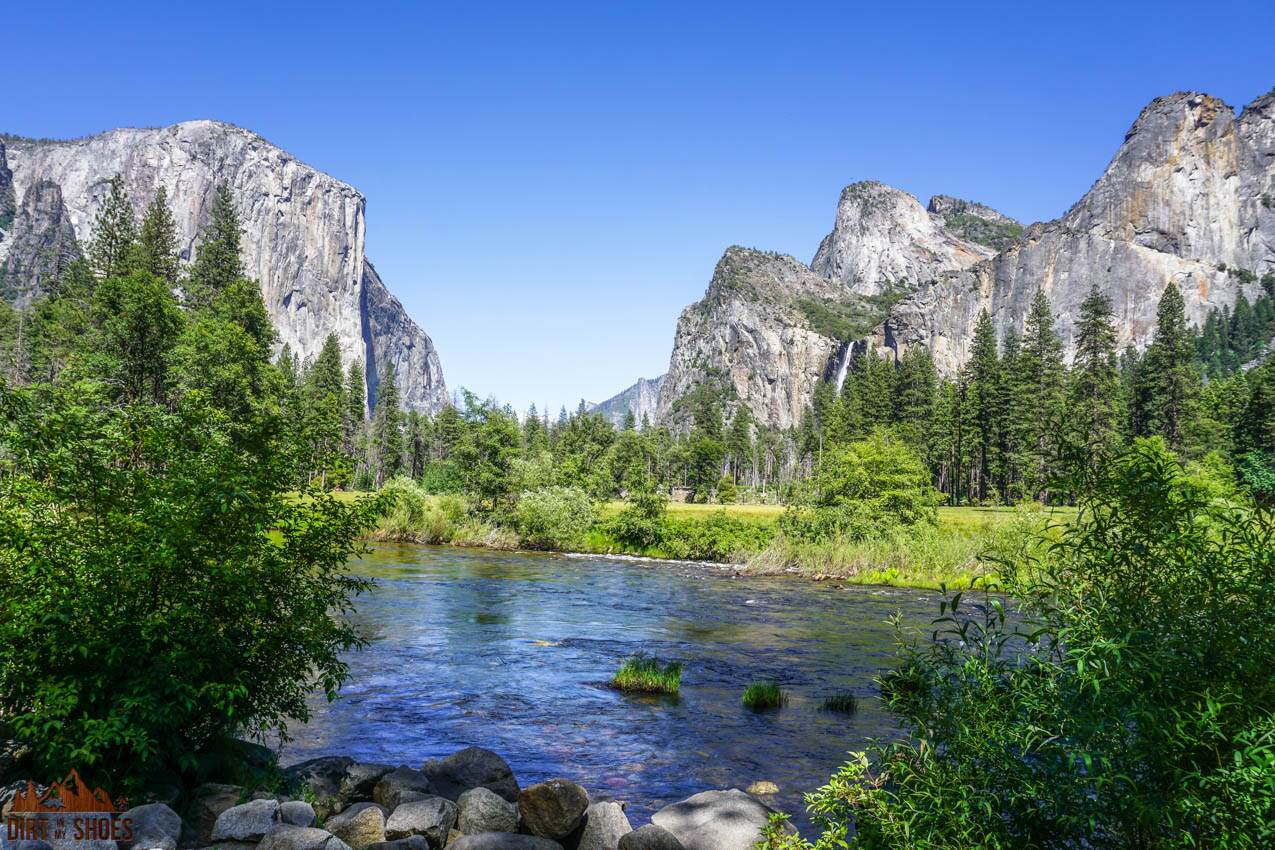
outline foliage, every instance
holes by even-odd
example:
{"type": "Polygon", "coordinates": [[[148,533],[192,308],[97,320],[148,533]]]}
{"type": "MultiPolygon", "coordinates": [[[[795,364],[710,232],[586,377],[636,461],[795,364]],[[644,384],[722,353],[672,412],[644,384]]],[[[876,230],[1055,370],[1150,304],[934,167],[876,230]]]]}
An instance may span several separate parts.
{"type": "Polygon", "coordinates": [[[515,509],[516,525],[522,543],[530,548],[545,549],[562,549],[581,539],[595,521],[595,511],[587,493],[577,487],[546,487],[537,490],[521,493],[515,509]]]}
{"type": "Polygon", "coordinates": [[[869,438],[826,453],[807,484],[801,498],[781,519],[781,527],[785,535],[797,541],[818,542],[838,538],[854,541],[881,537],[920,525],[932,525],[936,522],[934,508],[938,498],[930,484],[930,475],[916,455],[905,443],[878,430],[869,438]]]}
{"type": "Polygon", "coordinates": [[[193,753],[220,734],[286,729],[287,720],[309,717],[307,697],[315,687],[331,698],[348,672],[340,654],[362,641],[344,614],[366,583],[343,572],[371,515],[367,503],[341,504],[319,493],[300,501],[286,497],[288,470],[278,454],[247,451],[230,433],[226,416],[196,392],[183,397],[171,409],[145,402],[112,405],[110,391],[101,384],[84,382],[0,391],[6,464],[0,507],[0,712],[35,752],[42,775],[59,775],[74,766],[130,788],[157,766],[190,768],[193,753]]]}
{"type": "Polygon", "coordinates": [[[760,551],[768,545],[774,534],[773,528],[749,522],[721,508],[701,517],[670,518],[665,522],[660,547],[667,557],[685,560],[720,561],[739,561],[749,553],[760,551]]]}
{"type": "Polygon", "coordinates": [[[639,653],[626,659],[613,677],[610,684],[616,689],[627,692],[677,694],[679,690],[683,668],[682,664],[675,662],[662,664],[658,659],[639,653]]]}
{"type": "Polygon", "coordinates": [[[666,534],[667,500],[663,495],[652,490],[633,493],[625,507],[605,523],[606,532],[626,547],[643,550],[661,545],[666,534]]]}
{"type": "Polygon", "coordinates": [[[769,681],[750,683],[743,692],[742,701],[745,706],[754,711],[779,708],[788,703],[788,695],[777,682],[769,681]]]}
{"type": "Polygon", "coordinates": [[[856,695],[850,691],[840,691],[824,698],[820,707],[825,711],[850,715],[858,711],[858,701],[856,695]]]}
{"type": "Polygon", "coordinates": [[[843,767],[809,802],[825,829],[824,847],[854,826],[853,846],[868,848],[1076,848],[1258,848],[1275,841],[1275,682],[1270,675],[1275,633],[1263,626],[1275,609],[1275,517],[1261,508],[1209,496],[1158,440],[1140,440],[1077,483],[1083,495],[1081,516],[1044,552],[1029,548],[1003,554],[1004,595],[989,595],[973,609],[961,593],[944,599],[933,638],[907,652],[898,672],[882,683],[886,701],[913,734],[913,740],[878,744],[843,767]]]}
{"type": "Polygon", "coordinates": [[[463,497],[455,494],[432,495],[410,478],[398,477],[389,481],[381,491],[381,512],[375,535],[380,539],[433,544],[445,544],[453,542],[459,535],[468,518],[468,504],[463,497]]]}
{"type": "Polygon", "coordinates": [[[729,476],[724,476],[719,479],[716,489],[717,500],[720,504],[727,505],[734,504],[738,498],[738,492],[733,478],[729,476]]]}

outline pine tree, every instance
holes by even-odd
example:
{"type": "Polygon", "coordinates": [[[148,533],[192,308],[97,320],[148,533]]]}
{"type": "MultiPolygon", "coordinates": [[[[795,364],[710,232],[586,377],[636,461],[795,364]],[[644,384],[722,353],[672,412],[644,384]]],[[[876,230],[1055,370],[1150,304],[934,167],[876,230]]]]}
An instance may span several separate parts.
{"type": "Polygon", "coordinates": [[[99,279],[124,276],[130,270],[137,236],[137,229],[133,207],[124,187],[122,177],[117,174],[110,181],[108,195],[101,210],[97,214],[88,253],[94,273],[99,279]]]}
{"type": "Polygon", "coordinates": [[[1161,435],[1175,451],[1183,449],[1183,434],[1188,426],[1199,381],[1192,363],[1190,334],[1186,328],[1184,302],[1177,285],[1171,282],[1164,292],[1159,304],[1155,334],[1138,370],[1136,388],[1135,435],[1161,435]]]}
{"type": "Polygon", "coordinates": [[[737,404],[727,437],[727,448],[730,458],[732,481],[737,484],[745,480],[753,452],[753,439],[752,432],[753,418],[750,410],[745,404],[737,404]]]}
{"type": "Polygon", "coordinates": [[[241,234],[240,224],[229,187],[222,183],[217,189],[212,202],[209,224],[204,230],[188,280],[187,300],[193,307],[205,307],[211,304],[216,295],[244,275],[240,250],[241,234]]]}
{"type": "Polygon", "coordinates": [[[404,420],[393,365],[387,363],[382,377],[377,388],[375,407],[371,425],[370,456],[370,465],[373,475],[373,485],[378,489],[387,481],[403,471],[405,450],[403,428],[404,420]]]}
{"type": "Polygon", "coordinates": [[[1071,376],[1069,422],[1083,456],[1091,461],[1098,458],[1117,444],[1120,416],[1120,383],[1116,353],[1116,332],[1110,298],[1094,286],[1082,304],[1076,327],[1076,352],[1071,376]]]}
{"type": "Polygon", "coordinates": [[[999,462],[994,473],[1003,503],[1013,503],[1025,495],[1028,477],[1033,471],[1035,456],[1031,449],[1033,442],[1032,424],[1035,413],[1031,408],[1030,381],[1023,368],[1022,347],[1016,331],[1011,327],[1006,332],[1002,345],[1000,376],[996,389],[997,433],[997,454],[999,462]]]}
{"type": "Polygon", "coordinates": [[[168,205],[166,190],[161,186],[145,213],[134,249],[133,265],[166,282],[173,287],[177,286],[180,268],[178,254],[176,225],[168,205]]]}
{"type": "Polygon", "coordinates": [[[1049,300],[1042,290],[1038,289],[1026,319],[1021,358],[1015,370],[1021,377],[1020,385],[1023,396],[1018,406],[1021,415],[1026,417],[1027,448],[1030,453],[1030,466],[1027,471],[1028,485],[1033,495],[1042,495],[1057,467],[1057,460],[1060,448],[1058,439],[1063,411],[1066,373],[1060,341],[1054,329],[1054,318],[1049,300]]]}
{"type": "Polygon", "coordinates": [[[995,330],[989,314],[984,309],[980,314],[975,327],[970,358],[966,365],[964,381],[966,385],[963,412],[968,424],[970,448],[974,462],[974,494],[980,502],[987,498],[991,482],[991,474],[998,461],[996,454],[998,438],[1000,367],[995,330]]]}
{"type": "Polygon", "coordinates": [[[345,398],[339,341],[335,334],[328,334],[319,354],[307,372],[302,390],[304,402],[303,426],[310,463],[311,478],[318,478],[322,487],[329,487],[329,478],[333,471],[346,469],[349,463],[342,463],[343,458],[345,398]]]}

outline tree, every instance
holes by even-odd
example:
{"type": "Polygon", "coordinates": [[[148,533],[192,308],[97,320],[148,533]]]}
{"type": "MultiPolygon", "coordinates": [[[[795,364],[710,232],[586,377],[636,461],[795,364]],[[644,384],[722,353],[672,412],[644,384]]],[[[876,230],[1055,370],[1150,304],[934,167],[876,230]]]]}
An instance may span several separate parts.
{"type": "MultiPolygon", "coordinates": [[[[347,473],[349,469],[348,457],[344,452],[344,418],[347,408],[344,396],[343,374],[339,341],[334,332],[327,336],[318,356],[307,372],[302,389],[303,407],[303,432],[307,447],[310,476],[318,478],[320,487],[329,488],[329,476],[332,472],[347,473]]],[[[344,475],[338,474],[336,483],[341,483],[344,475]]]]}
{"type": "Polygon", "coordinates": [[[1138,436],[1160,435],[1175,449],[1182,449],[1184,430],[1187,426],[1199,381],[1193,367],[1190,337],[1186,328],[1184,302],[1176,284],[1170,283],[1163,293],[1159,304],[1155,334],[1138,369],[1135,395],[1134,432],[1138,436]]]}
{"type": "Polygon", "coordinates": [[[999,384],[1001,377],[995,330],[989,314],[983,309],[976,323],[970,357],[965,367],[964,381],[966,389],[963,411],[968,421],[971,443],[975,458],[975,477],[974,484],[977,497],[980,501],[987,499],[993,466],[997,463],[997,431],[1001,416],[999,409],[999,384]]]}
{"type": "Polygon", "coordinates": [[[132,266],[166,282],[172,287],[177,287],[180,269],[178,251],[176,225],[168,205],[166,189],[161,186],[145,213],[134,249],[132,266]]]}
{"type": "Polygon", "coordinates": [[[187,301],[193,306],[198,307],[210,305],[217,294],[244,275],[240,248],[241,228],[229,187],[223,183],[217,187],[212,202],[209,222],[203,233],[188,280],[187,301]]]}
{"type": "Polygon", "coordinates": [[[125,277],[108,277],[97,287],[94,297],[94,321],[100,335],[100,362],[105,380],[129,401],[162,401],[167,398],[168,372],[173,353],[186,323],[167,284],[145,272],[135,272],[125,277]]]}
{"type": "Polygon", "coordinates": [[[93,271],[99,279],[122,276],[131,269],[137,234],[135,215],[121,176],[116,174],[109,183],[108,195],[96,217],[88,254],[93,271]]]}
{"type": "Polygon", "coordinates": [[[1077,346],[1071,377],[1069,420],[1074,438],[1091,464],[1116,445],[1118,438],[1120,387],[1116,353],[1116,335],[1110,298],[1099,291],[1095,285],[1082,304],[1076,327],[1077,346]]]}
{"type": "Polygon", "coordinates": [[[1031,495],[1039,497],[1044,495],[1049,481],[1058,470],[1059,436],[1064,403],[1066,374],[1061,343],[1054,329],[1054,318],[1048,298],[1042,288],[1036,292],[1026,320],[1021,357],[1014,371],[1020,377],[1019,390],[1023,395],[1017,406],[1017,416],[1025,418],[1027,446],[1031,454],[1031,467],[1028,471],[1031,495]]]}
{"type": "Polygon", "coordinates": [[[378,488],[403,470],[405,456],[405,448],[403,427],[404,419],[393,365],[387,363],[377,390],[375,409],[371,424],[369,465],[373,474],[373,486],[378,488]]]}
{"type": "Polygon", "coordinates": [[[364,368],[361,360],[351,363],[347,372],[343,397],[345,401],[345,408],[343,420],[343,443],[345,452],[356,459],[360,454],[367,408],[367,398],[364,377],[364,368]]]}

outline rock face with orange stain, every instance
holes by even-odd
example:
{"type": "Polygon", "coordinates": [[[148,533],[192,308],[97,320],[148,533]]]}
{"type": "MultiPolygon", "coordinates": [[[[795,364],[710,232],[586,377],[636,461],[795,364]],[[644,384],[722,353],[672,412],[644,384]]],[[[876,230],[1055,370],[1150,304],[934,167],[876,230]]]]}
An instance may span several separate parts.
{"type": "Polygon", "coordinates": [[[1156,99],[1143,110],[1105,171],[1087,194],[1058,220],[1031,226],[1015,243],[1001,253],[966,270],[942,275],[898,303],[863,343],[887,356],[897,356],[912,345],[929,347],[942,374],[953,374],[966,359],[979,313],[986,308],[1002,336],[1010,327],[1019,331],[1038,287],[1049,297],[1068,359],[1075,350],[1074,327],[1081,303],[1094,285],[1112,298],[1120,346],[1145,347],[1153,333],[1158,298],[1171,281],[1182,290],[1189,322],[1201,323],[1211,308],[1231,306],[1242,291],[1251,300],[1261,292],[1260,278],[1275,273],[1275,90],[1253,102],[1240,114],[1219,99],[1200,93],[1180,93],[1156,99]]]}

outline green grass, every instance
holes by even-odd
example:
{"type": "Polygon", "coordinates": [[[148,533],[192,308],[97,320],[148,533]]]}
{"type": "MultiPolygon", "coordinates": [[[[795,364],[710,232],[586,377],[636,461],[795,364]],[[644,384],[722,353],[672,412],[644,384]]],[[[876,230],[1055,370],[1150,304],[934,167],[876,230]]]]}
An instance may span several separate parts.
{"type": "Polygon", "coordinates": [[[851,691],[840,691],[823,698],[821,706],[824,711],[850,715],[856,713],[858,706],[857,699],[851,691]]]}
{"type": "Polygon", "coordinates": [[[755,711],[780,708],[788,702],[788,694],[783,691],[778,683],[771,681],[753,682],[746,687],[742,699],[744,705],[755,711]]]}
{"type": "Polygon", "coordinates": [[[675,694],[679,692],[683,666],[676,662],[661,664],[659,660],[639,653],[626,659],[611,680],[611,686],[621,691],[635,693],[675,694]]]}

